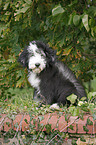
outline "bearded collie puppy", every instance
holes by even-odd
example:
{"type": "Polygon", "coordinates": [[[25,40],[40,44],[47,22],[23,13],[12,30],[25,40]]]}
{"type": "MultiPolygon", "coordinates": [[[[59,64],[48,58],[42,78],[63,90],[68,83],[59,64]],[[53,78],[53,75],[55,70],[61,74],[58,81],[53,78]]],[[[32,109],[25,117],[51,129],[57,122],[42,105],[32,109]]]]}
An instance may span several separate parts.
{"type": "Polygon", "coordinates": [[[85,91],[83,87],[76,78],[72,71],[62,62],[58,61],[57,58],[55,50],[52,49],[47,45],[40,41],[33,41],[29,43],[29,44],[23,51],[20,55],[18,60],[22,65],[23,67],[27,67],[28,71],[28,80],[32,87],[34,87],[37,91],[39,95],[44,97],[47,103],[47,104],[51,104],[55,109],[55,106],[62,104],[64,105],[67,103],[69,103],[66,99],[69,95],[74,94],[77,96],[77,99],[82,97],[86,97],[86,95],[85,91]]]}

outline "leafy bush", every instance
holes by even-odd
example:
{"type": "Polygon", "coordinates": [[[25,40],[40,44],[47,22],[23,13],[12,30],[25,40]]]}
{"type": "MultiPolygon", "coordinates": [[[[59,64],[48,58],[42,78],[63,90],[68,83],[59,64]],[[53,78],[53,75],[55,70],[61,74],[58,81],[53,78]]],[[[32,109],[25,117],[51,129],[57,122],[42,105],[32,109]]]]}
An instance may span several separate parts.
{"type": "Polygon", "coordinates": [[[5,97],[4,96],[5,90],[9,88],[21,87],[25,87],[27,84],[26,69],[25,72],[17,62],[18,56],[22,47],[22,50],[30,41],[35,40],[41,40],[48,43],[53,49],[57,49],[57,54],[61,60],[65,62],[75,73],[78,77],[85,81],[92,79],[93,74],[96,74],[95,66],[96,62],[96,48],[96,8],[96,4],[94,0],[90,1],[91,0],[82,1],[84,0],[77,0],[73,1],[61,0],[54,1],[46,0],[45,1],[41,0],[33,0],[35,1],[28,0],[24,0],[20,1],[16,0],[15,1],[9,0],[1,0],[0,5],[1,3],[0,11],[1,15],[0,16],[0,39],[1,47],[0,45],[1,50],[0,59],[1,67],[0,65],[1,85],[1,96],[5,97]]]}

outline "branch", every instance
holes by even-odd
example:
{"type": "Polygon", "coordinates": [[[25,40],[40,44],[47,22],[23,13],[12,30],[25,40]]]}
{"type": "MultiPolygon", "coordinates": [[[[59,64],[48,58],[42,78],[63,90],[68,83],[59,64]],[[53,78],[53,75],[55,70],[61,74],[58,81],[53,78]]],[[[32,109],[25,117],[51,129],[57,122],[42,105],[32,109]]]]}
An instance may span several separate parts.
{"type": "MultiPolygon", "coordinates": [[[[77,119],[75,119],[71,122],[65,127],[59,132],[62,132],[63,131],[71,125],[77,120],[78,120],[78,117],[75,118],[77,119]]],[[[49,145],[58,135],[60,138],[60,135],[58,134],[56,135],[51,139],[47,145],[49,145]]]]}
{"type": "Polygon", "coordinates": [[[82,55],[89,57],[92,59],[95,59],[96,57],[96,55],[94,54],[90,54],[82,53],[82,55]]]}

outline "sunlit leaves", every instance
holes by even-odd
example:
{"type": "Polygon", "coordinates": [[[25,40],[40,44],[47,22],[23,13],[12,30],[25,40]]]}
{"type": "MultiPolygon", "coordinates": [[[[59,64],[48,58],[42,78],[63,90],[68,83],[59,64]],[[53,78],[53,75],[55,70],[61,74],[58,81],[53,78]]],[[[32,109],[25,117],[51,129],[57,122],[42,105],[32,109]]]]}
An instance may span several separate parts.
{"type": "Polygon", "coordinates": [[[0,25],[0,36],[3,30],[4,31],[7,27],[3,22],[3,27],[1,23],[0,25]]]}
{"type": "Polygon", "coordinates": [[[1,60],[2,64],[1,68],[2,74],[2,82],[10,87],[10,86],[14,86],[21,87],[24,83],[25,75],[17,72],[22,68],[18,67],[14,64],[17,62],[20,51],[22,49],[27,45],[28,45],[29,41],[36,40],[40,40],[44,42],[48,42],[48,43],[52,48],[57,50],[57,54],[61,60],[65,62],[76,74],[76,75],[85,80],[89,80],[94,72],[95,61],[95,51],[93,47],[95,48],[96,44],[96,23],[95,19],[96,13],[96,9],[93,1],[91,2],[90,7],[88,7],[89,1],[84,4],[81,3],[81,1],[73,0],[75,1],[48,1],[44,2],[44,0],[38,1],[40,0],[25,0],[17,1],[19,0],[13,1],[8,0],[0,2],[1,6],[0,13],[1,13],[0,20],[0,33],[1,37],[0,41],[1,47],[0,46],[1,52],[1,60]],[[11,57],[8,56],[13,56],[13,61],[11,57]]]}
{"type": "Polygon", "coordinates": [[[91,102],[92,98],[96,99],[96,92],[92,92],[88,93],[88,98],[91,102]]]}
{"type": "Polygon", "coordinates": [[[30,5],[32,2],[32,0],[23,0],[30,5]]]}
{"type": "Polygon", "coordinates": [[[72,49],[72,45],[71,47],[70,45],[64,49],[62,56],[67,55],[69,55],[72,49]]]}
{"type": "Polygon", "coordinates": [[[93,123],[88,117],[87,122],[88,125],[93,125],[93,123]]]}
{"type": "Polygon", "coordinates": [[[73,14],[70,14],[69,16],[68,25],[71,25],[73,21],[73,14]]]}
{"type": "Polygon", "coordinates": [[[88,20],[88,16],[89,15],[85,14],[82,19],[82,22],[84,26],[88,33],[89,29],[88,20]]]}
{"type": "Polygon", "coordinates": [[[27,6],[23,7],[23,8],[16,11],[16,15],[20,14],[21,13],[25,13],[29,8],[29,6],[27,6]]]}
{"type": "Polygon", "coordinates": [[[75,15],[73,18],[73,21],[74,25],[78,26],[77,25],[79,24],[80,20],[80,16],[79,15],[75,15]]]}
{"type": "Polygon", "coordinates": [[[85,126],[83,126],[83,130],[86,132],[88,132],[89,131],[87,127],[85,126]]]}
{"type": "Polygon", "coordinates": [[[64,12],[64,10],[61,6],[60,4],[56,6],[52,9],[52,15],[55,16],[56,15],[64,12]]]}
{"type": "Polygon", "coordinates": [[[9,2],[7,2],[6,4],[5,2],[4,9],[5,10],[8,8],[9,2]]]}
{"type": "Polygon", "coordinates": [[[23,84],[24,86],[24,82],[25,84],[27,80],[26,77],[25,72],[23,70],[19,70],[18,72],[17,70],[17,74],[16,77],[17,75],[16,79],[17,79],[16,83],[16,87],[19,87],[20,88],[23,84]]]}
{"type": "Polygon", "coordinates": [[[69,96],[68,95],[67,100],[68,100],[72,103],[70,104],[74,104],[76,102],[77,96],[73,94],[69,96]]]}

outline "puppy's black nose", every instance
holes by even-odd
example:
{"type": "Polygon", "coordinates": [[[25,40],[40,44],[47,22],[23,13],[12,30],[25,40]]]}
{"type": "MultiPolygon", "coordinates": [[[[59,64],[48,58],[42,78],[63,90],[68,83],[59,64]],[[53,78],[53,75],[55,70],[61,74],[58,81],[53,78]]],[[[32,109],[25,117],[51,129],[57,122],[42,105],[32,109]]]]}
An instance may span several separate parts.
{"type": "Polygon", "coordinates": [[[40,63],[37,63],[34,65],[38,68],[40,65],[40,63]]]}

